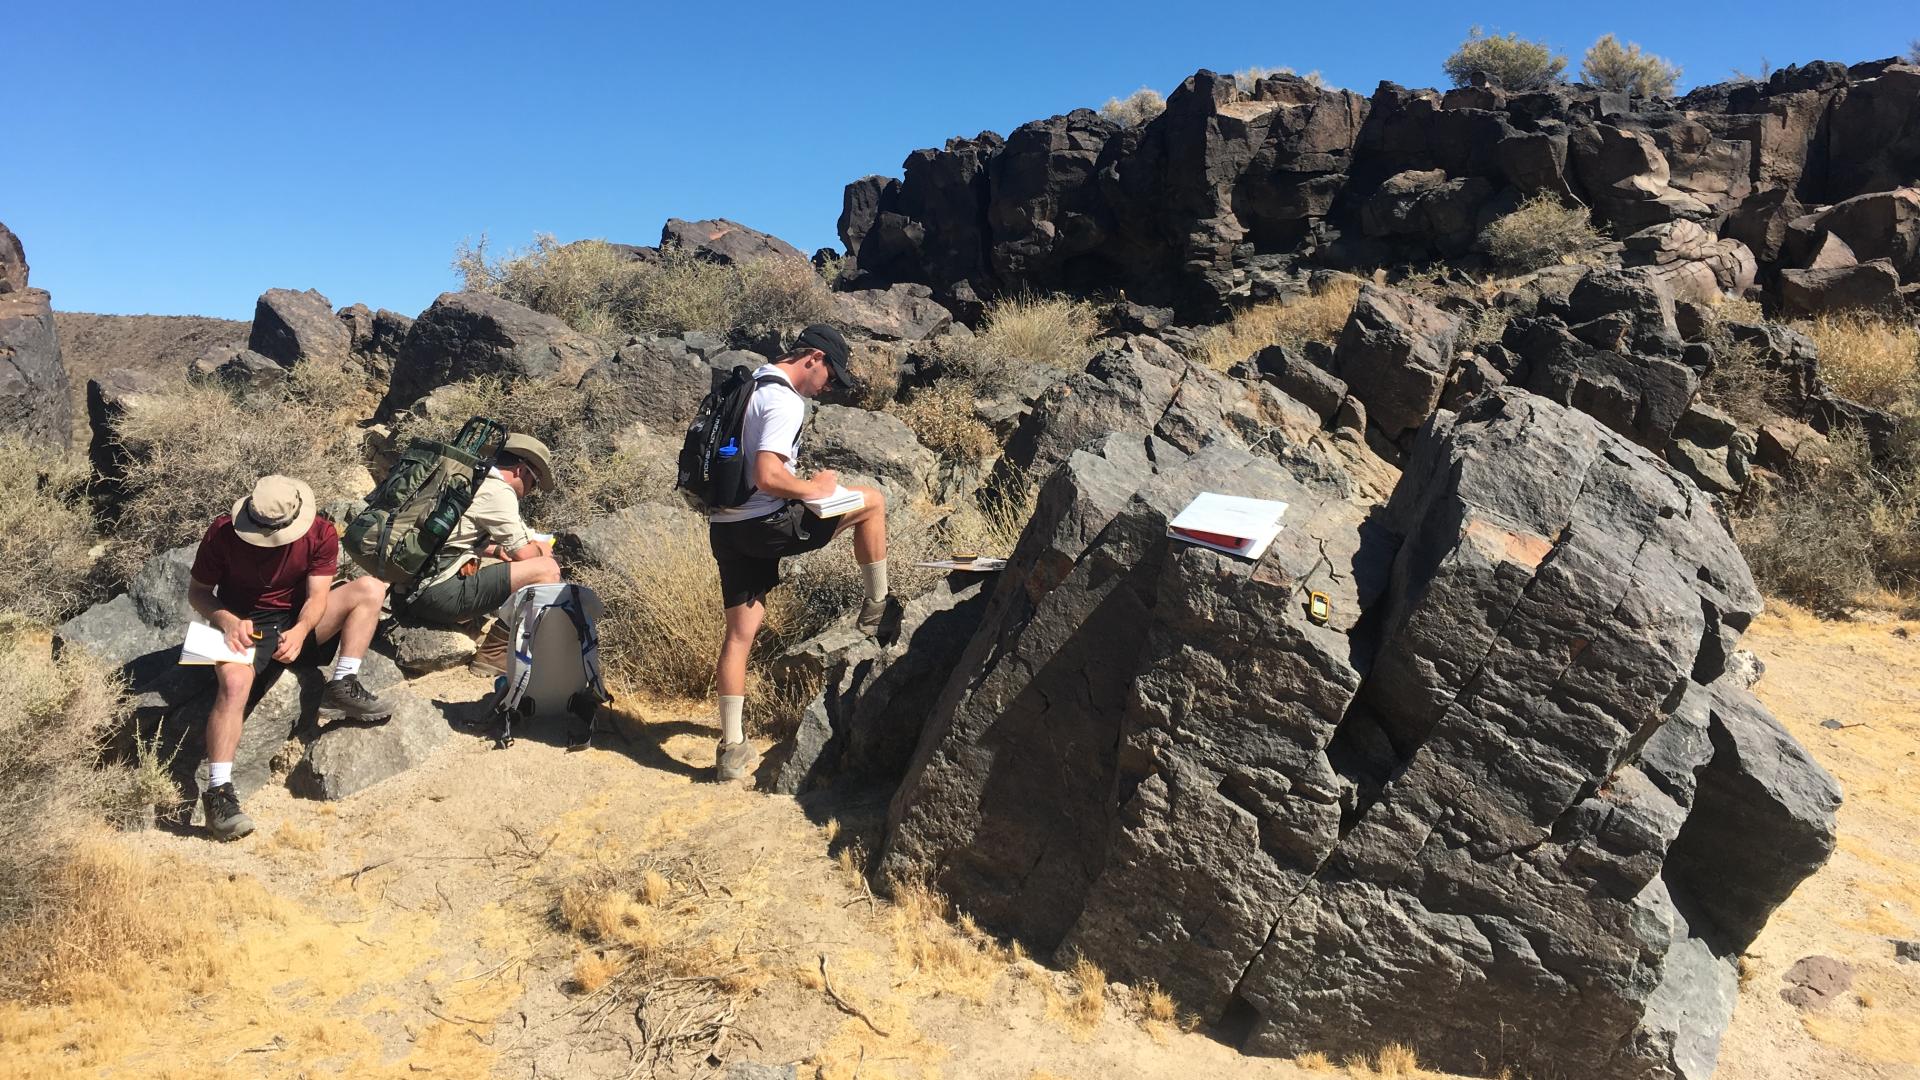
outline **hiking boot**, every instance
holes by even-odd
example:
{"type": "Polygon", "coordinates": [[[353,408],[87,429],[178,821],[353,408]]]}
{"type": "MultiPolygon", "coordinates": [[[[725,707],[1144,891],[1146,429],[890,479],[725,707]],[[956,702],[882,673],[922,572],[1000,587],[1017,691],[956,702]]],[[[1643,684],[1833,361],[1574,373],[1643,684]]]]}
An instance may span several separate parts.
{"type": "Polygon", "coordinates": [[[890,646],[898,640],[903,620],[903,607],[898,599],[890,595],[878,601],[863,602],[856,624],[862,633],[885,646],[890,646]]]}
{"type": "Polygon", "coordinates": [[[254,828],[254,824],[241,808],[235,790],[230,782],[205,790],[202,799],[208,831],[216,840],[227,841],[236,840],[250,834],[254,828]]]}
{"type": "Polygon", "coordinates": [[[724,742],[717,743],[716,756],[716,781],[723,783],[733,782],[751,776],[761,759],[760,753],[749,741],[729,744],[724,742]]]}
{"type": "Polygon", "coordinates": [[[327,683],[320,702],[320,708],[353,718],[383,717],[392,715],[393,707],[391,702],[365,688],[355,674],[332,680],[327,683]]]}
{"type": "Polygon", "coordinates": [[[504,622],[495,620],[477,645],[475,653],[469,662],[468,669],[471,676],[482,678],[493,678],[507,673],[510,643],[504,622]]]}

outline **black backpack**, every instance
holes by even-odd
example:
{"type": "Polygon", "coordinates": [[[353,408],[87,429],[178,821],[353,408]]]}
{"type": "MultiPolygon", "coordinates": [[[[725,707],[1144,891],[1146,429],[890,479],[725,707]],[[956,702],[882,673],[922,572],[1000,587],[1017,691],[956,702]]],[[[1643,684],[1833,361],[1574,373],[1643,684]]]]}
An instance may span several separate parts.
{"type": "Polygon", "coordinates": [[[704,397],[696,415],[687,428],[679,458],[676,488],[690,507],[701,512],[740,506],[754,493],[747,453],[739,444],[745,412],[754,390],[764,383],[785,381],[775,374],[753,375],[745,366],[736,366],[717,387],[704,397]]]}

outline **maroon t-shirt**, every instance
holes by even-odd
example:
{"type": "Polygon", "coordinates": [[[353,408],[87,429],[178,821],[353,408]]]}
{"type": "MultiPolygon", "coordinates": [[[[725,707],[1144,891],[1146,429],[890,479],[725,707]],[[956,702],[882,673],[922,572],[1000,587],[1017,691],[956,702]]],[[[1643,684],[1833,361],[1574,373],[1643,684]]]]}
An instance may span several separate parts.
{"type": "Polygon", "coordinates": [[[244,616],[256,611],[291,611],[305,598],[305,582],[308,576],[332,577],[338,569],[339,545],[337,530],[329,519],[317,515],[307,533],[289,544],[270,548],[250,544],[237,535],[229,515],[222,515],[212,523],[201,542],[190,573],[194,579],[213,586],[222,608],[244,616]]]}

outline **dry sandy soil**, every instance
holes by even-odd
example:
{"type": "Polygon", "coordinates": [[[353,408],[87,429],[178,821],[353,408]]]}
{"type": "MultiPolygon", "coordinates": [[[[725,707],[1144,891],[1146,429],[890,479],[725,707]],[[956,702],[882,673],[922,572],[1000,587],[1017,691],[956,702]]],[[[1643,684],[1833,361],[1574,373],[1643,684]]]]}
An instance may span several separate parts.
{"type": "MultiPolygon", "coordinates": [[[[724,1060],[799,1065],[800,1076],[1006,1078],[1416,1076],[1403,1062],[1297,1064],[1243,1058],[1205,1034],[1157,1019],[1147,994],[1038,965],[974,930],[933,917],[924,904],[872,900],[851,867],[873,837],[881,807],[813,806],[701,781],[712,754],[711,728],[663,709],[574,754],[530,736],[506,752],[457,736],[426,766],[338,805],[264,794],[249,802],[260,831],[232,846],[156,831],[106,841],[156,873],[157,895],[215,926],[196,952],[154,958],[149,970],[77,992],[70,1005],[0,1009],[0,1077],[614,1077],[636,1075],[703,1076],[724,1060]]],[[[1920,1076],[1920,965],[1895,961],[1889,937],[1920,938],[1920,623],[1830,623],[1786,610],[1762,619],[1747,640],[1769,665],[1758,692],[1847,788],[1839,853],[1782,908],[1748,957],[1740,1006],[1724,1044],[1720,1077],[1744,1079],[1920,1076]],[[1785,970],[1813,953],[1844,959],[1856,973],[1851,991],[1818,1012],[1802,1012],[1780,998],[1785,970]]],[[[454,717],[470,711],[484,684],[453,673],[424,684],[454,717]]]]}
{"type": "Polygon", "coordinates": [[[70,384],[76,445],[85,446],[87,429],[85,398],[87,382],[110,369],[127,368],[149,371],[185,383],[188,364],[215,346],[240,348],[247,344],[251,322],[197,316],[111,315],[55,311],[56,334],[70,384]]]}

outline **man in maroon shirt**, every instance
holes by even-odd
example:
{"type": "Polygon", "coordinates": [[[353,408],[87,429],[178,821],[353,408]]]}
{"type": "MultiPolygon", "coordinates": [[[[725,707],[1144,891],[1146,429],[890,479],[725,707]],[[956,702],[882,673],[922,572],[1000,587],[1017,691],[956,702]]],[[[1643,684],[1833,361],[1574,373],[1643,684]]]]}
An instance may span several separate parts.
{"type": "Polygon", "coordinates": [[[366,576],[332,589],[339,562],[339,538],[333,523],[317,514],[313,492],[305,482],[273,474],[259,479],[251,493],[211,524],[199,546],[191,573],[189,603],[238,653],[254,647],[254,663],[216,663],[216,695],[205,734],[210,779],[203,795],[209,829],[218,839],[237,839],[250,833],[254,825],[240,807],[231,782],[233,760],[240,738],[243,714],[257,673],[270,663],[295,661],[308,641],[324,643],[338,633],[340,640],[334,672],[321,699],[321,710],[357,717],[390,715],[391,705],[359,684],[357,674],[377,624],[387,584],[366,576]]]}

